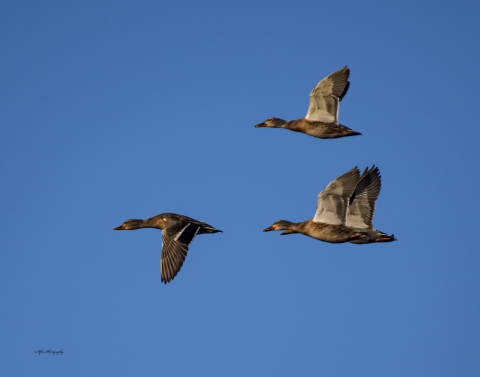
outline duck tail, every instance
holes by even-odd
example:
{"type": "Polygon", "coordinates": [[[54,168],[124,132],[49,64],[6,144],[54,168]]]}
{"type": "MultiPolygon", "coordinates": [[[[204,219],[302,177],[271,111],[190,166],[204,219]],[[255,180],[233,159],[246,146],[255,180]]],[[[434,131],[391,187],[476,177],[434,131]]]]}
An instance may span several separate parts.
{"type": "Polygon", "coordinates": [[[205,225],[207,226],[202,227],[201,231],[198,233],[210,233],[208,234],[222,232],[224,231],[215,228],[209,225],[205,225]]]}
{"type": "Polygon", "coordinates": [[[355,131],[348,127],[344,125],[340,124],[338,125],[342,127],[343,127],[343,132],[342,136],[355,136],[362,135],[362,133],[355,131]]]}
{"type": "Polygon", "coordinates": [[[352,130],[345,136],[353,136],[362,135],[362,133],[352,130]]]}

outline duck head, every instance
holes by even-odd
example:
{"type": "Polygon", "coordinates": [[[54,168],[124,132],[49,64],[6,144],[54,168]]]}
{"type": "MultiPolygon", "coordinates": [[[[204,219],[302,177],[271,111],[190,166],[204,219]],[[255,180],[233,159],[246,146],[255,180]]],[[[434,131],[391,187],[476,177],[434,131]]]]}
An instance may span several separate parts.
{"type": "Polygon", "coordinates": [[[283,128],[287,123],[288,122],[280,118],[278,118],[272,117],[274,118],[269,118],[262,123],[255,125],[255,128],[267,127],[274,128],[283,128]]]}
{"type": "Polygon", "coordinates": [[[269,227],[264,229],[263,231],[265,232],[277,230],[285,230],[285,232],[282,232],[281,235],[291,234],[292,233],[296,233],[293,229],[294,223],[291,222],[286,220],[279,220],[275,222],[269,227]]]}
{"type": "Polygon", "coordinates": [[[128,219],[130,220],[126,220],[124,223],[117,227],[113,228],[113,230],[133,230],[141,228],[145,227],[144,226],[144,220],[136,219],[128,219]]]}

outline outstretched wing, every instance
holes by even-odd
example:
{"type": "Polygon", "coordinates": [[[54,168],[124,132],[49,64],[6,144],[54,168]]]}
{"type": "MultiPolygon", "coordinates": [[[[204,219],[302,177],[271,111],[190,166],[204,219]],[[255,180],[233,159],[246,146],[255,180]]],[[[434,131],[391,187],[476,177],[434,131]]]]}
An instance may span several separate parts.
{"type": "Polygon", "coordinates": [[[305,118],[309,120],[327,122],[329,123],[334,122],[338,123],[338,117],[339,103],[347,92],[350,84],[348,80],[350,72],[349,68],[346,66],[331,74],[319,82],[310,94],[310,102],[307,114],[305,118]]]}
{"type": "Polygon", "coordinates": [[[313,219],[314,222],[320,222],[330,224],[345,225],[346,221],[346,214],[350,199],[354,191],[359,179],[359,171],[357,167],[355,167],[332,182],[318,195],[318,201],[317,210],[313,219]]]}
{"type": "Polygon", "coordinates": [[[197,234],[200,228],[199,224],[189,223],[177,223],[172,226],[164,229],[162,232],[162,248],[160,266],[161,282],[167,283],[174,279],[184,263],[188,250],[188,246],[197,234]]]}
{"type": "Polygon", "coordinates": [[[381,187],[381,176],[378,168],[375,165],[370,168],[366,168],[362,174],[353,194],[350,200],[347,216],[347,226],[358,228],[368,228],[373,229],[373,219],[375,208],[375,203],[379,195],[381,187]]]}

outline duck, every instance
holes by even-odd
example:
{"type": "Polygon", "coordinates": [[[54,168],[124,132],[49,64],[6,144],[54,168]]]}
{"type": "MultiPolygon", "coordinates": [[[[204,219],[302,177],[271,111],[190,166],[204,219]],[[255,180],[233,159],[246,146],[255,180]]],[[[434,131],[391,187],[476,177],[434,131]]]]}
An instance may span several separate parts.
{"type": "Polygon", "coordinates": [[[119,226],[112,229],[115,230],[135,230],[145,228],[162,229],[162,246],[160,262],[160,271],[161,281],[166,284],[173,280],[182,267],[188,252],[189,246],[197,234],[209,234],[223,232],[206,223],[183,215],[172,213],[163,213],[145,220],[137,219],[129,219],[125,221],[119,226]]]}
{"type": "Polygon", "coordinates": [[[315,215],[312,219],[297,223],[284,220],[278,220],[262,231],[267,232],[277,230],[284,230],[281,235],[299,233],[321,241],[332,243],[347,243],[362,244],[376,242],[387,242],[396,240],[396,238],[374,229],[372,224],[375,202],[379,194],[380,180],[379,170],[374,166],[360,175],[359,169],[355,167],[328,184],[326,188],[322,190],[318,196],[318,203],[315,215]]]}
{"type": "Polygon", "coordinates": [[[338,123],[339,104],[347,92],[350,86],[349,78],[350,70],[347,65],[321,80],[313,89],[310,94],[310,101],[308,111],[304,118],[288,121],[275,117],[269,118],[263,122],[255,125],[256,128],[268,127],[271,128],[282,128],[297,132],[303,133],[317,138],[326,139],[330,139],[351,136],[363,135],[362,134],[338,123]]]}

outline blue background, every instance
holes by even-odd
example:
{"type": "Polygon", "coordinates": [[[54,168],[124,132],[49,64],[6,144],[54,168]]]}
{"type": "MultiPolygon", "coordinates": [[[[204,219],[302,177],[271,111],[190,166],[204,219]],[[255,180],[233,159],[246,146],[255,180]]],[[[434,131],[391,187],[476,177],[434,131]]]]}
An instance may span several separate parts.
{"type": "Polygon", "coordinates": [[[480,368],[478,209],[479,116],[480,4],[473,1],[261,1],[11,1],[0,3],[1,241],[0,266],[0,362],[4,376],[121,376],[144,375],[177,376],[474,376],[480,368]],[[314,216],[318,194],[330,181],[357,165],[362,169],[373,164],[379,165],[383,180],[374,223],[377,228],[398,237],[398,242],[372,245],[326,244],[301,235],[281,236],[261,230],[280,218],[300,222],[314,216]],[[322,78],[347,64],[351,69],[351,87],[341,106],[339,120],[364,136],[325,141],[285,130],[255,129],[253,125],[273,116],[294,120],[307,114],[309,92],[322,78]],[[183,268],[172,283],[165,286],[159,280],[160,231],[113,232],[127,218],[145,218],[172,211],[203,220],[225,232],[196,237],[183,268]],[[38,349],[64,350],[63,356],[33,354],[38,349]]]}

